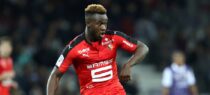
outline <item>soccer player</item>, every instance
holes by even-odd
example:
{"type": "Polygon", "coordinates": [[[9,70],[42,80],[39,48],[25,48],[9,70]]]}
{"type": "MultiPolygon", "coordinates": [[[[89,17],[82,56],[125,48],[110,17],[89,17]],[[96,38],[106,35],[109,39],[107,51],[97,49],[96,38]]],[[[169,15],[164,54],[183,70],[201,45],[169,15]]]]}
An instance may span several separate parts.
{"type": "Polygon", "coordinates": [[[58,59],[56,64],[48,80],[47,87],[47,95],[55,95],[56,90],[58,86],[59,81],[62,76],[68,69],[71,64],[74,67],[78,76],[80,85],[80,91],[81,95],[126,95],[126,93],[118,78],[116,59],[117,49],[120,48],[133,53],[133,55],[123,67],[121,71],[120,76],[121,80],[125,82],[129,81],[131,78],[130,73],[131,75],[131,67],[135,65],[138,62],[142,60],[148,52],[148,48],[145,44],[130,37],[126,35],[121,32],[115,31],[107,31],[107,26],[108,18],[106,13],[107,11],[102,5],[98,4],[89,4],[85,10],[85,17],[86,27],[85,32],[80,35],[76,37],[67,45],[58,59]]]}
{"type": "Polygon", "coordinates": [[[1,38],[0,39],[0,95],[10,95],[10,88],[13,87],[17,87],[16,81],[15,83],[13,80],[13,78],[15,75],[13,68],[13,61],[11,57],[10,57],[12,50],[11,40],[7,37],[3,37],[1,38]]]}
{"type": "Polygon", "coordinates": [[[190,67],[185,64],[185,56],[183,52],[179,51],[175,51],[172,55],[172,58],[173,62],[170,67],[166,67],[163,73],[162,86],[163,84],[163,94],[161,95],[198,95],[197,90],[195,83],[195,81],[196,81],[193,73],[190,67]]]}

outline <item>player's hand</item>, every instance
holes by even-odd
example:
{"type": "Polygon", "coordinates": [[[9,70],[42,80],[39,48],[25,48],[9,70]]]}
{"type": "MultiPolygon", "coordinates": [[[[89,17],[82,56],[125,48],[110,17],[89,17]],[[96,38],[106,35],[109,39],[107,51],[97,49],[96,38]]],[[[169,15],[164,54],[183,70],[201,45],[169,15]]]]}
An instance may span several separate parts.
{"type": "Polygon", "coordinates": [[[120,80],[123,82],[129,82],[127,81],[131,80],[131,66],[127,65],[129,64],[124,64],[121,70],[120,75],[120,80]]]}

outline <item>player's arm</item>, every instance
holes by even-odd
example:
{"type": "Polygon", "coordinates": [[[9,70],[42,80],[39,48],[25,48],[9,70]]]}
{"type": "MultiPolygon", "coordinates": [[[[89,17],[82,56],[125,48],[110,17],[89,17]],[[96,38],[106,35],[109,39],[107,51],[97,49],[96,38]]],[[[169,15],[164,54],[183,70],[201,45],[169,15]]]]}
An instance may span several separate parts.
{"type": "Polygon", "coordinates": [[[192,94],[193,95],[198,95],[198,93],[196,85],[192,85],[190,86],[190,90],[192,94]]]}
{"type": "Polygon", "coordinates": [[[162,95],[169,95],[170,91],[170,87],[172,86],[172,79],[173,81],[172,77],[172,73],[170,69],[169,68],[165,68],[167,69],[164,69],[163,73],[162,82],[162,87],[163,85],[162,91],[162,95]]]}
{"type": "Polygon", "coordinates": [[[148,45],[146,45],[140,41],[137,41],[137,47],[136,51],[135,51],[133,56],[129,59],[127,64],[125,65],[131,67],[137,63],[142,61],[145,57],[149,51],[149,48],[146,46],[148,45]]]}
{"type": "Polygon", "coordinates": [[[56,64],[56,65],[51,72],[51,73],[48,80],[47,85],[47,95],[55,95],[55,93],[57,90],[59,83],[60,80],[63,74],[67,71],[69,67],[72,63],[73,57],[74,54],[73,54],[71,49],[73,48],[70,48],[70,45],[67,45],[64,49],[57,61],[56,64]]]}
{"type": "Polygon", "coordinates": [[[192,95],[198,95],[198,91],[196,85],[196,80],[194,75],[193,70],[189,70],[189,72],[187,74],[188,84],[190,85],[189,88],[190,91],[192,95]]]}
{"type": "Polygon", "coordinates": [[[118,46],[125,50],[129,52],[132,52],[133,54],[133,55],[123,67],[121,70],[120,77],[121,80],[127,82],[129,80],[130,80],[131,67],[138,63],[139,62],[143,60],[147,53],[148,53],[149,49],[143,42],[139,41],[136,40],[132,38],[121,32],[115,32],[116,36],[115,38],[118,44],[117,46],[118,46]]]}
{"type": "Polygon", "coordinates": [[[162,91],[162,95],[169,95],[169,90],[170,92],[169,88],[165,87],[163,87],[162,91]]]}
{"type": "Polygon", "coordinates": [[[59,84],[59,82],[63,74],[63,73],[60,72],[57,68],[58,67],[54,67],[49,77],[47,84],[47,95],[55,95],[56,92],[59,84]]]}
{"type": "Polygon", "coordinates": [[[143,43],[139,41],[137,43],[137,47],[136,51],[135,51],[133,56],[129,59],[127,63],[125,64],[124,65],[121,71],[120,75],[120,79],[125,82],[129,81],[130,79],[131,81],[131,77],[130,75],[131,71],[131,67],[133,66],[144,59],[149,50],[147,46],[143,43]]]}
{"type": "Polygon", "coordinates": [[[149,51],[149,49],[147,45],[142,42],[132,38],[121,32],[116,32],[116,34],[115,32],[116,36],[115,38],[118,44],[118,46],[119,46],[123,49],[129,52],[132,52],[133,54],[133,55],[128,61],[126,65],[126,66],[131,67],[137,63],[143,60],[149,51]]]}

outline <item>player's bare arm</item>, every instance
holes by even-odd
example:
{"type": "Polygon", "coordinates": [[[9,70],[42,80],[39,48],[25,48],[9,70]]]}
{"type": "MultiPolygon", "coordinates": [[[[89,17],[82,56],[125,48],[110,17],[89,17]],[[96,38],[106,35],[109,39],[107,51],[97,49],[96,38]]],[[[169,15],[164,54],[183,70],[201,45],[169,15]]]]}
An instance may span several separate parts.
{"type": "Polygon", "coordinates": [[[58,67],[54,67],[51,73],[47,83],[47,95],[55,95],[56,92],[59,84],[59,82],[63,74],[56,68],[58,67]]]}
{"type": "Polygon", "coordinates": [[[190,85],[190,90],[192,94],[193,95],[198,95],[198,93],[196,85],[192,85],[191,87],[190,85]]]}
{"type": "Polygon", "coordinates": [[[132,67],[134,65],[138,62],[142,61],[146,55],[148,53],[149,49],[145,44],[139,41],[137,43],[137,48],[133,56],[131,57],[126,65],[132,67]]]}
{"type": "Polygon", "coordinates": [[[142,61],[145,57],[147,54],[149,50],[149,48],[143,43],[139,41],[137,43],[137,47],[136,51],[135,51],[133,56],[129,59],[127,64],[124,64],[124,65],[121,71],[120,76],[121,80],[125,82],[129,81],[131,78],[131,74],[130,76],[131,72],[131,67],[137,63],[138,62],[142,61]]]}
{"type": "Polygon", "coordinates": [[[169,91],[170,92],[169,88],[165,87],[164,87],[162,91],[162,95],[169,95],[169,91]]]}

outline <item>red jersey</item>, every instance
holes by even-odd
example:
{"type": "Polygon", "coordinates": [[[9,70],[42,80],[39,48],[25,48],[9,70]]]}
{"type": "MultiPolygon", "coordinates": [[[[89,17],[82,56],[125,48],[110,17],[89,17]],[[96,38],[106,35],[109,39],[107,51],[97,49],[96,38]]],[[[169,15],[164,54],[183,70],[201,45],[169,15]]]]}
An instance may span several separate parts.
{"type": "Polygon", "coordinates": [[[120,82],[119,82],[117,69],[116,60],[117,48],[121,48],[129,52],[133,52],[136,50],[137,46],[137,40],[135,40],[120,32],[116,31],[107,31],[104,36],[103,36],[101,41],[95,42],[88,42],[85,37],[84,33],[78,36],[70,42],[70,44],[66,46],[62,53],[57,61],[56,66],[59,70],[59,71],[63,73],[67,71],[70,65],[73,64],[79,79],[81,95],[124,95],[126,94],[120,82]]]}
{"type": "MultiPolygon", "coordinates": [[[[0,58],[0,74],[1,76],[4,72],[8,72],[13,71],[13,63],[12,58],[0,58]]],[[[10,87],[8,84],[7,86],[3,84],[8,80],[2,80],[4,81],[0,81],[0,91],[1,95],[10,95],[10,87]]]]}

